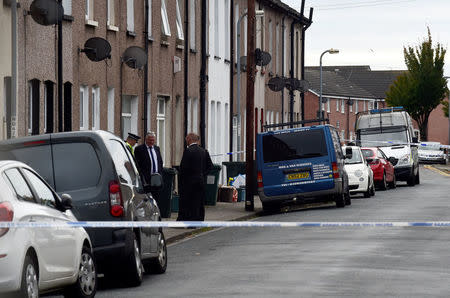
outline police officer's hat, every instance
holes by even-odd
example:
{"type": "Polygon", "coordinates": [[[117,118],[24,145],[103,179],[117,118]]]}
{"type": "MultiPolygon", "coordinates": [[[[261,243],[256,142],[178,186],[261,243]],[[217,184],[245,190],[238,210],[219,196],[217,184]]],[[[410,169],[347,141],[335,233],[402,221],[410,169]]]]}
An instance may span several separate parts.
{"type": "Polygon", "coordinates": [[[135,139],[133,140],[138,141],[141,137],[132,133],[128,133],[128,138],[135,139]]]}

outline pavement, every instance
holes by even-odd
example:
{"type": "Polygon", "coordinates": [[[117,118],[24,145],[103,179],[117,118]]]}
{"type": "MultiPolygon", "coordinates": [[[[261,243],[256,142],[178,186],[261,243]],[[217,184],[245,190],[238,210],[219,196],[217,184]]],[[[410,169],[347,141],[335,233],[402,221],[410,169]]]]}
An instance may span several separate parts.
{"type": "MultiPolygon", "coordinates": [[[[216,202],[216,205],[212,206],[205,206],[205,221],[245,221],[259,216],[262,212],[262,205],[258,196],[254,196],[254,211],[245,211],[245,202],[216,202]]],[[[197,228],[193,229],[175,228],[165,228],[163,229],[167,244],[171,244],[188,237],[190,237],[211,229],[212,228],[197,228]]],[[[176,221],[178,214],[177,212],[172,212],[170,218],[163,218],[162,221],[176,221]]]]}
{"type": "MultiPolygon", "coordinates": [[[[245,202],[235,202],[231,203],[223,202],[216,202],[216,205],[212,206],[205,206],[205,221],[245,221],[262,215],[262,205],[259,196],[254,196],[254,211],[245,211],[245,202]]],[[[197,228],[193,229],[177,228],[164,228],[164,232],[167,244],[172,244],[183,239],[194,236],[198,234],[213,229],[211,228],[197,228]]],[[[426,168],[437,172],[444,176],[450,177],[450,165],[449,161],[446,165],[436,164],[428,164],[423,166],[426,168]]],[[[163,221],[176,221],[178,214],[177,212],[172,212],[170,218],[163,218],[163,221]]]]}

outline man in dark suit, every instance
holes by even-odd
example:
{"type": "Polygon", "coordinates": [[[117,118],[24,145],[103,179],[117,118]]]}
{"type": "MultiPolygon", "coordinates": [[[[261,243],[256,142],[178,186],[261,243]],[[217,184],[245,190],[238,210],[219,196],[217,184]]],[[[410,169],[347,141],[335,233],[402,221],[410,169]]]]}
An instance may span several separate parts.
{"type": "Polygon", "coordinates": [[[208,151],[202,148],[199,144],[200,139],[198,135],[191,133],[186,136],[187,147],[184,151],[180,165],[180,186],[180,196],[178,221],[203,221],[205,216],[204,204],[206,195],[205,191],[206,177],[213,165],[208,151]]]}
{"type": "MultiPolygon", "coordinates": [[[[135,158],[138,169],[142,176],[146,184],[150,184],[151,178],[151,174],[156,173],[162,174],[163,167],[163,163],[161,153],[159,147],[155,145],[156,136],[154,132],[148,132],[145,137],[145,143],[136,147],[134,153],[135,158]]],[[[158,203],[159,196],[159,192],[152,192],[158,203]]]]}

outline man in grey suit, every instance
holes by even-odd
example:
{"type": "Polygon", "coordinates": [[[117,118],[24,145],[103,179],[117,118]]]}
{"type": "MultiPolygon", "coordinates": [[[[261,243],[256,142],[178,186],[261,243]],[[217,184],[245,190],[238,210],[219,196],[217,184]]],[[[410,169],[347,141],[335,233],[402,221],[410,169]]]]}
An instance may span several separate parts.
{"type": "Polygon", "coordinates": [[[180,186],[180,195],[178,221],[203,221],[205,216],[204,204],[206,195],[205,191],[206,177],[213,165],[208,151],[201,147],[199,144],[200,139],[198,135],[190,132],[186,137],[187,148],[184,151],[180,165],[180,186]]]}

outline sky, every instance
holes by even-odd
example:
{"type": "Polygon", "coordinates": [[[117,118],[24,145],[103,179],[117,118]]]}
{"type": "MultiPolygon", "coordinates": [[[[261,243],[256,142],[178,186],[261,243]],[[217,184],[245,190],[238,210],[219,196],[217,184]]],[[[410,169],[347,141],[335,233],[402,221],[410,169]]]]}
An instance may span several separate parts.
{"type": "MultiPolygon", "coordinates": [[[[427,28],[429,26],[434,46],[439,42],[442,46],[448,50],[446,55],[444,75],[450,76],[450,0],[305,0],[305,16],[309,17],[310,6],[314,8],[311,27],[306,31],[305,48],[305,66],[318,66],[320,62],[320,55],[327,49],[334,48],[339,50],[338,54],[325,54],[322,59],[322,65],[370,65],[372,70],[406,70],[403,53],[403,47],[408,46],[416,47],[427,38],[427,28]]],[[[300,12],[301,0],[281,0],[300,12]]]]}

